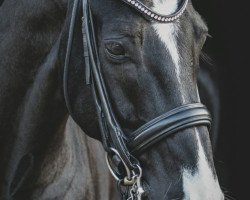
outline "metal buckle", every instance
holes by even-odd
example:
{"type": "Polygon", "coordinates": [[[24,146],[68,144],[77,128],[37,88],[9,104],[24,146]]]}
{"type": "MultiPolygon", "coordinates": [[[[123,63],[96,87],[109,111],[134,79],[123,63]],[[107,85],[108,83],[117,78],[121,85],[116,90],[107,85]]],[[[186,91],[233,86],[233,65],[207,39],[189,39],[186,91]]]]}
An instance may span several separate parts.
{"type": "Polygon", "coordinates": [[[117,181],[120,188],[121,194],[126,197],[127,200],[141,200],[142,196],[145,193],[141,184],[142,170],[140,166],[136,164],[135,167],[135,169],[131,170],[127,166],[117,150],[113,148],[109,149],[114,153],[114,155],[118,156],[122,163],[125,169],[126,173],[126,174],[124,177],[120,178],[121,174],[120,174],[114,169],[112,167],[110,163],[110,158],[107,152],[106,155],[106,159],[107,165],[110,171],[113,176],[117,181]],[[122,188],[124,188],[122,187],[128,188],[124,190],[128,192],[122,192],[122,188]]]}
{"type": "Polygon", "coordinates": [[[139,172],[135,179],[136,180],[134,184],[132,186],[129,192],[130,198],[129,196],[128,200],[141,200],[142,198],[142,196],[145,192],[141,184],[142,172],[141,166],[137,165],[136,166],[139,171],[139,172]]]}
{"type": "Polygon", "coordinates": [[[122,181],[122,184],[126,186],[131,186],[136,182],[135,178],[136,176],[135,172],[130,170],[121,157],[119,153],[116,149],[112,148],[109,149],[114,153],[114,155],[118,156],[118,157],[121,161],[123,165],[127,175],[122,178],[120,178],[121,174],[117,174],[119,173],[114,169],[112,167],[110,163],[111,162],[108,153],[106,153],[106,162],[109,169],[114,178],[118,181],[122,181]]]}

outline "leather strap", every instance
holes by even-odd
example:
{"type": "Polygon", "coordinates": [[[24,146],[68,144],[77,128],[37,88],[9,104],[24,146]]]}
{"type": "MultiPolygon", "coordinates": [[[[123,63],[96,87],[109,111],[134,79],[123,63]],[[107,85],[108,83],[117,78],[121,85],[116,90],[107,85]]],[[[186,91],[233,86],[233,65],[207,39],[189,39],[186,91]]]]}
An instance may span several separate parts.
{"type": "Polygon", "coordinates": [[[126,138],[121,129],[113,113],[108,96],[106,89],[104,80],[102,76],[100,62],[97,50],[97,46],[96,42],[94,29],[92,15],[90,7],[88,0],[86,0],[83,5],[84,21],[84,34],[87,34],[82,38],[86,38],[86,42],[88,47],[88,53],[90,60],[92,80],[93,80],[93,94],[96,101],[96,106],[99,111],[99,121],[101,129],[102,134],[102,138],[104,138],[107,142],[105,149],[108,151],[112,148],[116,149],[119,153],[122,159],[128,167],[129,169],[133,170],[139,162],[130,154],[125,142],[126,138]]]}
{"type": "Polygon", "coordinates": [[[72,45],[74,35],[75,23],[77,14],[77,10],[79,2],[79,0],[74,0],[71,17],[70,22],[68,39],[67,44],[65,61],[64,66],[63,83],[64,97],[67,109],[68,109],[69,113],[72,117],[74,120],[74,115],[70,102],[68,92],[68,80],[69,64],[71,55],[72,45]]]}
{"type": "Polygon", "coordinates": [[[189,127],[200,125],[211,126],[211,119],[210,115],[205,106],[200,103],[195,103],[193,104],[189,104],[178,107],[158,117],[147,123],[141,127],[133,133],[129,143],[129,148],[132,152],[137,154],[140,153],[148,147],[153,146],[157,142],[166,137],[168,137],[172,134],[189,127]]]}

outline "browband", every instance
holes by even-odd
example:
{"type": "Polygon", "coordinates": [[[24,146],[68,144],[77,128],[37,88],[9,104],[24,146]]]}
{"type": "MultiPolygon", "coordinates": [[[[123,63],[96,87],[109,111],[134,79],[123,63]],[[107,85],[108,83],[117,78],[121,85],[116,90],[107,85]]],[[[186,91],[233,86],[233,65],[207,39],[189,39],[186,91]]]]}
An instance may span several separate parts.
{"type": "Polygon", "coordinates": [[[154,11],[138,0],[121,0],[136,10],[146,19],[151,21],[155,21],[159,23],[171,23],[181,17],[187,6],[188,2],[188,0],[182,0],[180,7],[177,10],[177,11],[172,14],[168,15],[161,14],[154,11]]]}

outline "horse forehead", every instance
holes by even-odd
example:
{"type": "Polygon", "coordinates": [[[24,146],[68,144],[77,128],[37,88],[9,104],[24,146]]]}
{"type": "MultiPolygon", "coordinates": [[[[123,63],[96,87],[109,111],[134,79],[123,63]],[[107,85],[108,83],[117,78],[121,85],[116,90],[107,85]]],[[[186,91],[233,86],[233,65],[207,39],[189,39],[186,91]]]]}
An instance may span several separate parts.
{"type": "MultiPolygon", "coordinates": [[[[117,24],[119,24],[120,31],[125,30],[133,32],[138,32],[143,31],[143,26],[152,27],[154,31],[150,31],[151,38],[153,37],[158,40],[164,45],[166,50],[170,53],[173,61],[176,66],[179,64],[179,59],[176,41],[176,37],[178,29],[178,23],[159,23],[155,22],[149,23],[145,20],[141,20],[144,18],[138,13],[134,12],[134,9],[127,5],[121,0],[117,0],[115,4],[109,4],[109,3],[105,5],[105,1],[102,1],[101,5],[97,6],[100,7],[102,4],[108,10],[110,6],[110,13],[104,12],[102,13],[103,17],[102,21],[103,21],[108,31],[104,34],[108,34],[113,31],[117,31],[117,24]],[[127,17],[128,12],[132,14],[127,17]],[[118,7],[121,6],[121,8],[118,7]]],[[[178,4],[179,0],[141,0],[142,3],[144,3],[153,10],[157,12],[162,14],[167,15],[174,13],[178,8],[178,4]]],[[[179,73],[179,69],[177,67],[177,72],[179,73]]],[[[152,30],[150,27],[148,30],[152,30]]]]}
{"type": "MultiPolygon", "coordinates": [[[[168,24],[151,22],[153,23],[147,23],[147,19],[146,21],[143,16],[128,5],[121,0],[115,0],[113,3],[113,0],[109,1],[101,0],[103,1],[97,0],[93,0],[92,3],[94,8],[94,12],[103,23],[101,23],[107,25],[112,26],[113,23],[117,28],[117,24],[122,30],[123,26],[127,26],[126,28],[131,30],[132,29],[138,29],[138,27],[147,26],[151,26],[155,24],[159,24],[161,28],[162,27],[168,27],[168,24]],[[126,25],[129,24],[129,26],[126,25]]],[[[168,15],[174,13],[178,8],[178,0],[140,0],[140,1],[153,10],[164,15],[168,15]]]]}
{"type": "Polygon", "coordinates": [[[173,13],[177,10],[178,6],[178,0],[154,0],[152,1],[153,5],[153,7],[152,5],[153,10],[159,13],[166,15],[172,14],[173,13]]]}

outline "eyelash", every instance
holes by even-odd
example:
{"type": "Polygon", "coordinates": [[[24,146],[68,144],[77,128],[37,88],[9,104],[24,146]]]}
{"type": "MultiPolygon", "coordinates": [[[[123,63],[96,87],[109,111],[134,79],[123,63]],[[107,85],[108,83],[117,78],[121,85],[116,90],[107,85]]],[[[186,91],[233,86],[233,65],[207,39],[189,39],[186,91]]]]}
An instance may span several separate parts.
{"type": "Polygon", "coordinates": [[[108,58],[110,60],[115,63],[123,63],[128,61],[129,59],[129,57],[125,55],[119,56],[118,56],[111,54],[105,47],[105,54],[108,58]]]}

